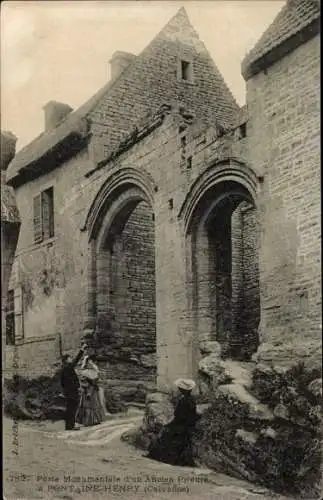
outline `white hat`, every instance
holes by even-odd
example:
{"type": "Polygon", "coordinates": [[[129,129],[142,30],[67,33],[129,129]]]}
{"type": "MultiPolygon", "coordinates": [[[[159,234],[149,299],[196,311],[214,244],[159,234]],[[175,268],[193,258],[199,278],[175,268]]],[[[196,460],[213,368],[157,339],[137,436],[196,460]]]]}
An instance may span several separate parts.
{"type": "Polygon", "coordinates": [[[177,388],[189,391],[193,390],[195,388],[196,384],[193,380],[189,379],[177,379],[174,383],[177,388]]]}

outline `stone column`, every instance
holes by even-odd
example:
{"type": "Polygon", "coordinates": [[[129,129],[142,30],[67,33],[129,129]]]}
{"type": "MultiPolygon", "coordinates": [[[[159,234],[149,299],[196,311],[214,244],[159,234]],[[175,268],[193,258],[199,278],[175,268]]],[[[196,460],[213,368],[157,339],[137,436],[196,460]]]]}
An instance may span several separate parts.
{"type": "Polygon", "coordinates": [[[215,282],[210,281],[214,276],[210,276],[210,254],[208,237],[206,231],[202,230],[197,236],[193,249],[193,271],[194,275],[193,280],[193,286],[196,291],[195,296],[196,302],[193,306],[197,319],[198,342],[202,342],[211,340],[214,326],[215,311],[212,306],[215,306],[215,301],[211,300],[213,292],[215,296],[215,282]]]}
{"type": "Polygon", "coordinates": [[[156,333],[157,355],[157,388],[162,391],[169,390],[176,378],[193,376],[192,355],[192,331],[185,328],[187,324],[185,315],[187,308],[186,283],[186,261],[185,244],[178,222],[173,219],[170,211],[165,207],[162,211],[155,213],[156,221],[155,229],[156,267],[156,333]]]}

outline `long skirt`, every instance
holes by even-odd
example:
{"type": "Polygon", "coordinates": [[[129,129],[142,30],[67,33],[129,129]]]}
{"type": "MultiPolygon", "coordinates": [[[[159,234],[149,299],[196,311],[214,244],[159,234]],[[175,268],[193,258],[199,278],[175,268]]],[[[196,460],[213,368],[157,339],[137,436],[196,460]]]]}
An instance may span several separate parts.
{"type": "Polygon", "coordinates": [[[104,420],[104,414],[102,406],[100,401],[99,394],[99,390],[97,386],[86,386],[83,390],[81,397],[80,404],[78,412],[77,419],[79,423],[85,426],[91,426],[96,425],[100,423],[104,420]]]}
{"type": "Polygon", "coordinates": [[[149,458],[173,465],[190,466],[194,466],[194,462],[192,444],[192,429],[188,427],[180,426],[171,423],[165,426],[155,441],[151,445],[149,449],[148,456],[149,458]]]}

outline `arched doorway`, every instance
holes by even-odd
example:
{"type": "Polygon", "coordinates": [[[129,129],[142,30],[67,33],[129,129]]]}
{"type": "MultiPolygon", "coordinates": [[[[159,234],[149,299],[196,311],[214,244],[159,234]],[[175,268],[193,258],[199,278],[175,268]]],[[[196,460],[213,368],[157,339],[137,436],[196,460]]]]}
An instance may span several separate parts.
{"type": "Polygon", "coordinates": [[[141,186],[122,177],[120,182],[108,182],[99,194],[92,208],[93,217],[88,229],[90,234],[89,307],[90,312],[86,320],[86,330],[92,317],[92,328],[95,332],[95,348],[105,380],[111,382],[115,381],[124,399],[138,399],[135,393],[140,385],[143,390],[149,386],[154,386],[156,379],[156,315],[155,292],[155,250],[153,200],[141,186]]]}
{"type": "Polygon", "coordinates": [[[191,320],[197,333],[197,340],[199,345],[209,341],[217,341],[221,347],[221,356],[248,361],[259,346],[258,328],[260,317],[259,271],[258,262],[259,238],[259,220],[253,194],[246,183],[240,183],[238,178],[223,175],[215,182],[205,183],[191,208],[187,227],[186,240],[189,247],[190,264],[189,269],[190,278],[191,320]]]}

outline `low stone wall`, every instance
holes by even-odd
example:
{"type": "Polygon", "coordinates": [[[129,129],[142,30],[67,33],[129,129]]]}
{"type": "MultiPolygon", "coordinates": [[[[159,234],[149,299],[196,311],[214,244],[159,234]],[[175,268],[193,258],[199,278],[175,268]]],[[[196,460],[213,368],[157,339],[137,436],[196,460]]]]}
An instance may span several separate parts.
{"type": "Polygon", "coordinates": [[[5,351],[5,363],[3,371],[8,378],[15,374],[32,378],[44,375],[52,376],[60,365],[60,355],[59,340],[57,336],[47,336],[44,337],[25,339],[21,341],[17,341],[15,346],[6,346],[5,351]]]}

